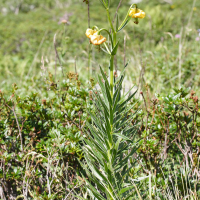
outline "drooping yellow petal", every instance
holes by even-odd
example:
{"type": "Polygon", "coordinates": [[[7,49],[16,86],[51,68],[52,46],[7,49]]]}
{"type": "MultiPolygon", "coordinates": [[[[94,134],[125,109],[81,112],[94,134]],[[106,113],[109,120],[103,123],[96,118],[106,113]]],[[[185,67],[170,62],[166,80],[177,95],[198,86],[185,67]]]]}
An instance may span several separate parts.
{"type": "Polygon", "coordinates": [[[91,43],[95,45],[99,45],[105,42],[106,42],[106,38],[101,35],[97,35],[97,33],[96,33],[92,35],[90,39],[91,43]]]}
{"type": "Polygon", "coordinates": [[[91,29],[88,28],[86,31],[86,33],[85,33],[88,38],[91,38],[92,35],[98,31],[91,29]]]}
{"type": "Polygon", "coordinates": [[[131,9],[129,13],[129,16],[133,18],[141,18],[141,19],[145,17],[145,12],[140,9],[132,8],[131,9]]]}

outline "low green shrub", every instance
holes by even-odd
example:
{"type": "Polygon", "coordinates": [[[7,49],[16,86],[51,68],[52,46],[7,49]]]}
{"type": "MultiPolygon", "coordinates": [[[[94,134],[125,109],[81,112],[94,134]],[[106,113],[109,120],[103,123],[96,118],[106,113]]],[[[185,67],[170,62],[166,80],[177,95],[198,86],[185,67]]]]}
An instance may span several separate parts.
{"type": "Polygon", "coordinates": [[[141,139],[138,151],[139,158],[142,160],[142,170],[144,174],[148,175],[149,171],[155,179],[155,187],[163,191],[167,188],[163,185],[167,185],[168,190],[172,192],[171,198],[177,198],[177,192],[182,198],[189,195],[189,191],[194,193],[194,196],[197,200],[200,196],[200,186],[199,182],[200,178],[199,174],[200,164],[199,160],[200,158],[200,137],[199,133],[200,123],[199,102],[199,98],[195,96],[195,92],[181,89],[180,90],[176,90],[171,94],[167,96],[161,95],[157,95],[154,99],[150,99],[146,91],[146,96],[141,92],[144,102],[144,108],[141,114],[138,118],[142,119],[142,123],[138,134],[141,139]],[[177,191],[173,191],[175,187],[177,191]]]}
{"type": "Polygon", "coordinates": [[[89,92],[89,88],[82,86],[77,74],[69,73],[63,81],[56,84],[52,82],[47,83],[46,98],[42,98],[37,93],[33,93],[27,96],[19,96],[17,93],[17,86],[13,85],[13,94],[9,97],[0,92],[0,146],[1,150],[0,163],[0,185],[3,189],[5,197],[8,199],[17,198],[18,195],[22,195],[21,197],[26,198],[31,197],[35,199],[58,199],[67,196],[72,199],[73,187],[78,188],[78,184],[76,172],[81,170],[77,159],[83,159],[82,151],[79,144],[84,134],[83,130],[85,126],[86,120],[90,120],[86,113],[86,109],[92,109],[91,100],[92,100],[89,92]]]}

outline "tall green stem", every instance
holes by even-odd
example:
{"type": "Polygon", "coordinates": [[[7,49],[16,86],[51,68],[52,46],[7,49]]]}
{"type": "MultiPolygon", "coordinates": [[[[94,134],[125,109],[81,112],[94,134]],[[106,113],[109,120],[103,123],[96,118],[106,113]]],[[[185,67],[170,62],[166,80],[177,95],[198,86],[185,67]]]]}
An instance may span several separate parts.
{"type": "Polygon", "coordinates": [[[111,55],[110,60],[110,89],[112,99],[113,97],[113,92],[114,78],[113,70],[114,66],[114,55],[111,55]]]}
{"type": "MultiPolygon", "coordinates": [[[[110,91],[112,99],[113,97],[113,93],[114,77],[113,69],[114,67],[114,55],[111,55],[110,58],[110,91]]],[[[110,17],[109,8],[107,8],[107,14],[108,18],[112,31],[113,35],[112,48],[114,48],[116,44],[116,32],[114,28],[110,17]]]]}
{"type": "Polygon", "coordinates": [[[110,25],[113,33],[115,32],[112,22],[110,17],[109,8],[107,8],[107,14],[110,25]]]}

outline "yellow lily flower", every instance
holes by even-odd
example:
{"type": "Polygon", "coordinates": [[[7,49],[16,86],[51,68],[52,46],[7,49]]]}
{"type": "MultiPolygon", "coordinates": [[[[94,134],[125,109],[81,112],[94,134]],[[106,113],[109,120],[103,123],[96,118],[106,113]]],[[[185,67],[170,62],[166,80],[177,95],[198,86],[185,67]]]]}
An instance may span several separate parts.
{"type": "Polygon", "coordinates": [[[139,9],[138,8],[136,13],[136,8],[131,8],[130,13],[129,11],[129,16],[133,18],[141,18],[141,19],[145,17],[145,12],[139,9]]]}
{"type": "Polygon", "coordinates": [[[97,35],[97,33],[94,33],[90,38],[91,43],[95,45],[99,45],[105,42],[106,42],[106,38],[101,35],[97,35]]]}
{"type": "Polygon", "coordinates": [[[92,35],[98,31],[91,29],[88,28],[86,31],[86,33],[85,33],[88,38],[91,38],[92,35]]]}

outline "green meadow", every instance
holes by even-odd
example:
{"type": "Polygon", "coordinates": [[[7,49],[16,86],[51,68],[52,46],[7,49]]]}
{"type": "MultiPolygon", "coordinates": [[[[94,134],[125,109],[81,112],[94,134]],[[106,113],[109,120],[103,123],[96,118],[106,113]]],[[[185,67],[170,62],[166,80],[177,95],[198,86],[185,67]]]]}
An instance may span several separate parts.
{"type": "MultiPolygon", "coordinates": [[[[106,55],[92,47],[92,52],[91,66],[88,66],[88,42],[85,38],[85,31],[88,27],[87,10],[87,5],[79,1],[27,1],[11,1],[1,2],[1,23],[0,27],[1,37],[0,67],[1,73],[1,88],[8,88],[14,83],[21,84],[27,86],[26,83],[34,85],[40,79],[41,67],[40,69],[42,55],[45,61],[45,65],[54,75],[55,57],[53,38],[56,33],[56,44],[58,53],[62,63],[64,74],[75,71],[75,63],[81,78],[85,81],[100,71],[97,67],[101,64],[105,69],[108,63],[106,55]],[[63,19],[67,19],[67,24],[60,23],[63,19]]],[[[117,69],[121,71],[123,67],[124,47],[123,42],[125,36],[126,44],[126,50],[125,55],[129,65],[127,76],[131,83],[138,85],[141,84],[149,84],[153,94],[163,92],[170,91],[175,87],[192,87],[194,91],[198,87],[199,45],[198,37],[199,21],[199,3],[197,0],[194,6],[192,1],[149,1],[145,0],[138,4],[148,13],[145,18],[136,27],[133,23],[122,32],[120,38],[121,44],[120,49],[120,53],[117,58],[117,69]]],[[[90,3],[90,26],[96,25],[105,27],[109,27],[107,20],[99,1],[90,3]]],[[[123,1],[119,13],[119,18],[122,19],[126,14],[127,9],[130,5],[129,1],[123,1]]],[[[113,0],[111,11],[113,8],[112,17],[115,15],[115,8],[119,2],[113,0]]],[[[61,77],[61,71],[59,67],[57,74],[61,77]]]]}

